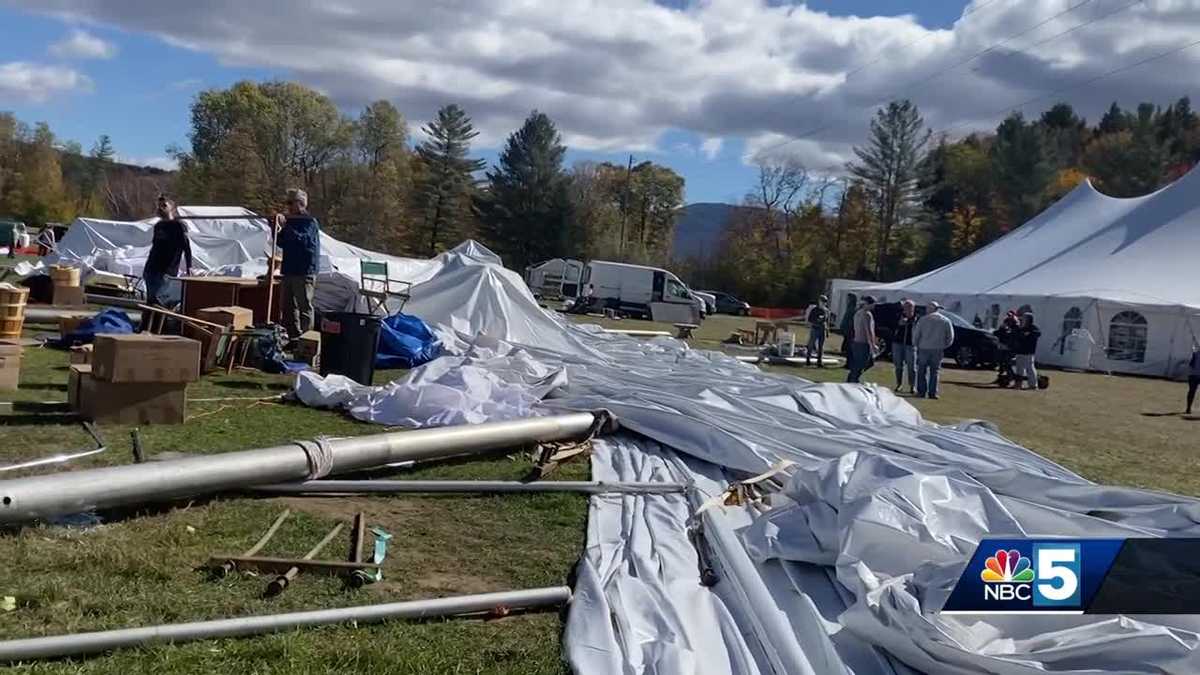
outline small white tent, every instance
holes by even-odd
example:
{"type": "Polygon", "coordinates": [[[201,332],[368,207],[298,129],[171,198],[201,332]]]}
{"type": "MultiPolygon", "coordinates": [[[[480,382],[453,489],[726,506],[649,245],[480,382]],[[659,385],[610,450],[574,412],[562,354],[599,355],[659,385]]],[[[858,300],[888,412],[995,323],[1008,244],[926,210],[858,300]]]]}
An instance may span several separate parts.
{"type": "Polygon", "coordinates": [[[1044,363],[1116,372],[1173,377],[1181,376],[1196,340],[1200,340],[1200,169],[1194,169],[1180,180],[1147,196],[1123,199],[1104,196],[1087,181],[1037,217],[989,245],[949,265],[909,279],[885,284],[843,284],[834,306],[841,310],[848,295],[869,293],[892,301],[905,297],[920,301],[936,299],[971,322],[976,316],[991,329],[1008,309],[1032,310],[1043,333],[1037,358],[1044,363]],[[1095,343],[1087,346],[1070,337],[1074,329],[1086,329],[1095,343]]]}

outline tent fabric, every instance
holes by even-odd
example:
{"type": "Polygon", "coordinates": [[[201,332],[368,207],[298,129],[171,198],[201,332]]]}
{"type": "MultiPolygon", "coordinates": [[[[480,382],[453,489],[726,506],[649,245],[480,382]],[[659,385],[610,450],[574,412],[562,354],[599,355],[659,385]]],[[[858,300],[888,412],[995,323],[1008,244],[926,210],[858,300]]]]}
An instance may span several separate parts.
{"type": "Polygon", "coordinates": [[[419,317],[399,313],[385,318],[381,323],[381,330],[374,364],[378,368],[397,368],[410,369],[423,364],[439,356],[441,347],[436,335],[419,317]]]}
{"type": "MultiPolygon", "coordinates": [[[[905,297],[921,300],[937,299],[970,322],[976,315],[993,328],[999,312],[1028,305],[1043,328],[1043,341],[1039,345],[1038,360],[1055,365],[1075,365],[1065,343],[1073,327],[1085,328],[1098,340],[1085,366],[1095,369],[1154,375],[1178,376],[1200,334],[1200,286],[1192,282],[1200,240],[1200,170],[1196,168],[1172,184],[1144,197],[1120,199],[1100,194],[1088,180],[1032,220],[980,250],[943,267],[909,279],[886,284],[860,283],[856,288],[893,301],[905,297]],[[1114,327],[1121,335],[1123,320],[1135,315],[1144,323],[1144,348],[1132,354],[1121,339],[1113,340],[1114,327]]],[[[845,311],[844,292],[833,302],[838,311],[845,311]]]]}

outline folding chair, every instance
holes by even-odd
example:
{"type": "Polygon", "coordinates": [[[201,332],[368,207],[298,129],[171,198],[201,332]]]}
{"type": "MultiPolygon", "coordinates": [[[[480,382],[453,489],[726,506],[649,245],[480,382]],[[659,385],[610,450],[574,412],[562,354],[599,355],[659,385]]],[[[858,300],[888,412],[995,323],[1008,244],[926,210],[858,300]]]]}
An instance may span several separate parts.
{"type": "Polygon", "coordinates": [[[366,301],[369,313],[375,315],[381,307],[386,313],[389,309],[386,304],[390,299],[395,298],[399,300],[399,306],[395,311],[402,311],[404,306],[410,298],[411,282],[391,279],[387,262],[363,260],[360,263],[360,273],[361,277],[360,294],[366,301]]]}

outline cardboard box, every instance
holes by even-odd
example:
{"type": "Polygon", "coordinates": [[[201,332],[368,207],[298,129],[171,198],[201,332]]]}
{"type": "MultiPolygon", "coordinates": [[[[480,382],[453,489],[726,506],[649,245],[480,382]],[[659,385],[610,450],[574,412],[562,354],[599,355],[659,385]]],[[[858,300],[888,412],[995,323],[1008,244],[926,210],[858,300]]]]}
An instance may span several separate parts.
{"type": "Polygon", "coordinates": [[[170,336],[143,334],[122,335],[96,335],[92,364],[94,378],[105,382],[124,383],[184,383],[199,380],[201,344],[197,341],[180,336],[170,336]]]}
{"type": "Polygon", "coordinates": [[[19,356],[0,356],[0,391],[16,391],[19,386],[21,357],[19,356]]]}
{"type": "Polygon", "coordinates": [[[222,359],[229,342],[229,333],[206,327],[184,323],[182,329],[183,336],[196,341],[200,343],[201,374],[206,374],[216,369],[218,364],[222,359]]]}
{"type": "Polygon", "coordinates": [[[296,360],[309,364],[311,366],[316,366],[320,355],[321,334],[317,331],[308,331],[299,337],[293,350],[293,354],[296,360]]]}
{"type": "Polygon", "coordinates": [[[59,330],[60,336],[64,338],[69,334],[78,328],[79,325],[87,319],[80,317],[61,317],[59,320],[59,330]]]}
{"type": "Polygon", "coordinates": [[[84,288],[80,286],[66,286],[55,284],[53,292],[53,304],[56,306],[80,306],[86,304],[84,292],[84,288]]]}
{"type": "Polygon", "coordinates": [[[11,339],[0,339],[0,357],[19,357],[22,355],[23,345],[19,340],[11,339]]]}
{"type": "Polygon", "coordinates": [[[76,365],[71,367],[68,395],[72,408],[83,417],[98,422],[124,424],[182,424],[186,418],[186,393],[187,383],[118,383],[106,382],[93,378],[92,366],[76,365]]]}
{"type": "Polygon", "coordinates": [[[196,310],[196,318],[231,328],[233,330],[240,330],[252,327],[253,323],[253,313],[251,309],[235,306],[228,306],[224,307],[212,307],[196,310]]]}
{"type": "Polygon", "coordinates": [[[93,345],[85,345],[75,346],[70,349],[70,364],[91,364],[93,355],[93,345]]]}

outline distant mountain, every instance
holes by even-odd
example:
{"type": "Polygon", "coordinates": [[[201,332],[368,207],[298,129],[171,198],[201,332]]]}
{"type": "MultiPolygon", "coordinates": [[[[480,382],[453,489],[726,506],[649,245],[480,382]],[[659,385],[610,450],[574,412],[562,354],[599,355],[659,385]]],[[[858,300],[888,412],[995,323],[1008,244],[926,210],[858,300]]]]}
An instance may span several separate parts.
{"type": "Polygon", "coordinates": [[[677,259],[711,256],[718,248],[723,230],[728,222],[741,212],[751,210],[747,207],[724,203],[694,203],[683,207],[678,211],[672,254],[677,259]]]}

